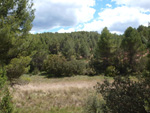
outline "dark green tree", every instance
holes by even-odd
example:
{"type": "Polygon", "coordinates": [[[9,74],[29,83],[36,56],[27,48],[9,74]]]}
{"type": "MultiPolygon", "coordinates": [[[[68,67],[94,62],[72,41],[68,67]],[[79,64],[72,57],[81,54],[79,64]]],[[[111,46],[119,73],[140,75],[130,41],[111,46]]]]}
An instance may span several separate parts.
{"type": "Polygon", "coordinates": [[[32,27],[32,24],[31,24],[34,18],[34,11],[32,8],[33,4],[32,1],[26,0],[0,0],[0,39],[0,62],[2,66],[1,66],[3,69],[4,65],[5,65],[9,64],[12,59],[24,55],[22,56],[26,56],[28,54],[24,51],[27,51],[29,48],[31,44],[31,41],[27,41],[28,35],[32,27]],[[29,43],[26,43],[27,42],[29,43]]]}
{"type": "Polygon", "coordinates": [[[67,59],[71,59],[71,56],[74,55],[75,51],[74,46],[74,42],[71,40],[67,38],[66,38],[63,46],[62,53],[67,59]]]}
{"type": "MultiPolygon", "coordinates": [[[[136,55],[139,54],[143,47],[142,41],[139,34],[136,29],[135,29],[131,27],[129,27],[129,29],[128,27],[126,31],[125,31],[123,40],[121,46],[124,51],[124,57],[126,57],[127,62],[128,66],[131,70],[133,73],[136,69],[136,62],[137,64],[136,59],[136,55]]],[[[138,58],[137,60],[139,60],[138,58]]]]}
{"type": "Polygon", "coordinates": [[[141,25],[137,28],[137,30],[139,33],[142,40],[142,43],[146,45],[147,40],[148,42],[149,29],[148,27],[141,25]]]}
{"type": "Polygon", "coordinates": [[[1,55],[1,62],[9,63],[9,61],[13,58],[17,57],[17,55],[24,51],[27,47],[29,45],[24,45],[23,43],[26,39],[28,36],[29,31],[31,30],[32,26],[31,22],[33,21],[34,17],[34,11],[32,8],[33,5],[31,1],[30,3],[29,0],[16,0],[12,1],[8,0],[1,0],[0,3],[0,12],[2,12],[0,15],[0,47],[2,47],[0,51],[1,55]]]}
{"type": "Polygon", "coordinates": [[[66,72],[66,62],[67,62],[65,58],[65,57],[60,56],[56,55],[49,55],[47,59],[45,59],[44,64],[44,71],[48,73],[46,74],[49,74],[49,77],[62,77],[67,75],[66,72]]]}
{"type": "Polygon", "coordinates": [[[87,59],[90,55],[90,47],[88,47],[88,43],[87,45],[83,40],[81,47],[80,48],[80,54],[83,58],[87,59]]]}
{"type": "Polygon", "coordinates": [[[45,53],[47,52],[43,50],[43,51],[40,50],[36,52],[37,53],[33,55],[30,65],[30,72],[33,72],[33,74],[37,74],[38,72],[42,71],[44,65],[44,61],[46,58],[48,54],[49,53],[45,53]]]}
{"type": "Polygon", "coordinates": [[[98,42],[97,47],[95,52],[94,57],[91,62],[91,64],[97,73],[99,73],[104,72],[109,65],[112,65],[110,64],[111,62],[112,50],[111,35],[111,34],[107,28],[104,28],[102,32],[101,31],[101,35],[98,42]]]}
{"type": "Polygon", "coordinates": [[[101,93],[105,102],[100,106],[102,111],[106,113],[149,113],[150,103],[150,98],[149,94],[150,92],[149,85],[146,81],[141,79],[137,82],[130,80],[128,77],[124,78],[119,77],[115,77],[113,83],[108,82],[107,80],[102,83],[98,83],[96,87],[95,87],[98,93],[101,93]]]}
{"type": "Polygon", "coordinates": [[[10,63],[6,66],[6,70],[8,79],[10,81],[11,87],[14,83],[22,74],[27,73],[30,67],[29,68],[29,64],[31,60],[31,58],[29,57],[19,57],[21,58],[16,58],[12,59],[10,63]]]}

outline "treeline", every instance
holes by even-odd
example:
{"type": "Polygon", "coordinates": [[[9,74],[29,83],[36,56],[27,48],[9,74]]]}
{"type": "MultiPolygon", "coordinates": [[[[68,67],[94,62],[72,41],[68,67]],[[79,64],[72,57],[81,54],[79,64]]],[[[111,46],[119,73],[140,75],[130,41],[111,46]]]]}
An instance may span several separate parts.
{"type": "Polygon", "coordinates": [[[99,35],[97,32],[74,32],[72,33],[46,33],[31,35],[31,37],[35,39],[38,44],[40,44],[39,48],[42,49],[50,54],[61,54],[67,58],[67,59],[71,59],[72,55],[73,56],[78,59],[80,59],[81,56],[85,59],[90,57],[91,54],[93,54],[93,50],[94,50],[97,44],[98,39],[99,35]]]}
{"type": "Polygon", "coordinates": [[[1,50],[2,53],[1,58],[2,66],[6,71],[8,79],[12,81],[20,77],[24,73],[39,74],[37,73],[46,72],[48,75],[48,77],[59,77],[77,75],[94,75],[103,74],[106,76],[115,76],[119,74],[122,75],[133,74],[137,74],[145,72],[148,68],[148,56],[149,52],[148,48],[149,46],[150,28],[141,25],[137,29],[130,27],[126,29],[123,35],[119,35],[110,33],[108,29],[104,28],[100,34],[96,32],[85,32],[85,31],[69,33],[50,33],[30,34],[26,36],[26,38],[15,39],[7,40],[3,40],[1,46],[6,48],[1,50]],[[5,47],[6,46],[3,45],[9,43],[11,43],[5,47]]]}
{"type": "Polygon", "coordinates": [[[114,37],[114,34],[111,34],[107,28],[104,28],[98,41],[94,56],[91,60],[91,64],[92,68],[96,71],[97,74],[104,73],[109,76],[109,75],[114,76],[118,73],[122,75],[133,74],[137,74],[141,73],[147,69],[147,66],[149,50],[148,49],[150,37],[150,28],[140,25],[137,29],[130,27],[126,29],[123,35],[117,36],[117,34],[115,40],[112,41],[112,37],[114,37]]]}
{"type": "MultiPolygon", "coordinates": [[[[110,33],[108,29],[104,28],[100,35],[96,32],[87,32],[81,31],[83,32],[63,33],[49,33],[33,34],[29,37],[34,40],[32,44],[34,47],[32,53],[36,52],[32,57],[30,64],[30,72],[36,73],[39,71],[45,71],[55,76],[54,70],[58,71],[59,69],[59,76],[64,75],[62,76],[67,76],[79,74],[95,75],[100,74],[104,74],[107,76],[114,76],[118,73],[122,75],[132,74],[136,74],[141,73],[146,70],[147,66],[149,50],[148,52],[149,32],[150,28],[141,25],[136,29],[131,27],[127,28],[123,35],[119,35],[110,33]],[[74,70],[79,70],[79,72],[72,71],[74,70]],[[54,68],[53,71],[49,68],[54,68]],[[63,70],[60,71],[60,69],[65,69],[63,70]]],[[[57,73],[56,76],[57,78],[57,73]]]]}
{"type": "Polygon", "coordinates": [[[34,47],[33,51],[36,53],[32,56],[32,59],[30,65],[30,72],[36,73],[40,71],[45,71],[54,76],[56,75],[56,77],[61,76],[69,76],[75,74],[84,74],[86,70],[86,67],[91,58],[92,58],[97,45],[98,38],[101,35],[96,32],[87,32],[81,31],[83,32],[64,33],[58,34],[60,33],[48,33],[34,34],[30,35],[30,38],[33,38],[34,40],[32,44],[34,47]],[[59,74],[59,75],[57,74],[58,72],[59,74]]]}
{"type": "MultiPolygon", "coordinates": [[[[92,75],[99,74],[95,72],[96,68],[93,68],[93,56],[95,56],[95,52],[98,47],[97,46],[101,36],[99,33],[95,32],[88,32],[80,31],[82,32],[64,33],[49,33],[33,34],[29,37],[34,39],[34,45],[33,43],[35,53],[32,57],[32,59],[30,65],[30,72],[36,74],[40,71],[40,72],[43,71],[47,72],[50,76],[60,77],[61,76],[82,75],[92,75]]],[[[123,37],[116,34],[111,34],[110,40],[110,43],[112,43],[114,50],[119,47],[123,37]]],[[[100,48],[103,49],[103,48],[104,47],[100,48]]]]}

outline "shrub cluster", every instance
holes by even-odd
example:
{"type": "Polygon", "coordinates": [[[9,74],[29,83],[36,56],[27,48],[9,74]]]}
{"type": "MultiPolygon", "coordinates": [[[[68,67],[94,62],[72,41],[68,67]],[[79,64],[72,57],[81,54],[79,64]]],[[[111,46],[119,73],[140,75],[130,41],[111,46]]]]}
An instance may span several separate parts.
{"type": "Polygon", "coordinates": [[[113,66],[108,66],[105,72],[105,76],[115,77],[118,73],[115,67],[113,66]]]}
{"type": "Polygon", "coordinates": [[[115,77],[113,83],[111,83],[106,80],[101,84],[102,83],[97,83],[97,85],[95,87],[97,91],[97,93],[102,95],[104,102],[101,102],[100,106],[97,106],[97,104],[92,104],[97,102],[97,99],[93,98],[95,99],[91,102],[93,103],[89,103],[90,108],[86,108],[89,109],[93,109],[97,112],[100,108],[101,110],[101,112],[108,113],[149,113],[150,111],[150,82],[149,78],[144,79],[137,81],[130,80],[129,77],[122,77],[124,78],[119,77],[115,77]]]}
{"type": "Polygon", "coordinates": [[[86,67],[85,62],[83,61],[75,60],[67,61],[65,58],[65,57],[57,55],[50,55],[44,62],[44,71],[46,71],[49,75],[47,76],[52,77],[62,77],[67,76],[78,75],[83,74],[84,70],[86,67]]]}
{"type": "Polygon", "coordinates": [[[18,79],[21,75],[27,72],[28,72],[28,71],[30,67],[28,66],[31,60],[31,58],[29,57],[21,57],[19,58],[15,58],[11,60],[10,64],[6,66],[6,71],[7,75],[6,73],[8,80],[9,80],[12,85],[14,81],[14,80],[18,79]]]}

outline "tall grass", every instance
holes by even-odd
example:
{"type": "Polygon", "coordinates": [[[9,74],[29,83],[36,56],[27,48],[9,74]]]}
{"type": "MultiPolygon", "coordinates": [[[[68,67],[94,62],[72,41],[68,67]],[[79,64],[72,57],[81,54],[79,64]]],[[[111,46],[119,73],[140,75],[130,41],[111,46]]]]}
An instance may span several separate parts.
{"type": "MultiPolygon", "coordinates": [[[[93,86],[95,86],[97,82],[101,82],[105,79],[104,78],[103,76],[87,77],[89,76],[79,76],[60,78],[53,78],[49,79],[42,76],[28,76],[26,75],[21,78],[26,81],[26,77],[30,80],[29,84],[19,85],[14,86],[14,89],[11,91],[13,96],[13,100],[17,109],[20,113],[82,113],[88,97],[94,93],[95,93],[93,86]]],[[[113,79],[111,78],[107,78],[111,81],[113,79]]]]}

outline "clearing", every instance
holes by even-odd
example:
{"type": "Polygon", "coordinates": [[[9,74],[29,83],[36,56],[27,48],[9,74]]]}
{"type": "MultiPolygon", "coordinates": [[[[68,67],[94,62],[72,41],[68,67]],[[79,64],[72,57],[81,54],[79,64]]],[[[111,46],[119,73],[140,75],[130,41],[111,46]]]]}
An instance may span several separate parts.
{"type": "MultiPolygon", "coordinates": [[[[43,76],[33,75],[35,76],[24,75],[21,79],[22,81],[26,81],[30,83],[26,84],[20,85],[15,85],[13,89],[12,90],[13,98],[14,102],[18,111],[22,113],[71,113],[81,113],[85,104],[86,104],[87,98],[95,94],[95,90],[94,90],[93,86],[95,86],[97,82],[101,82],[105,79],[104,78],[103,76],[95,76],[91,77],[85,76],[76,76],[72,77],[56,78],[47,78],[43,76]]],[[[111,82],[112,78],[108,78],[111,82]]]]}

